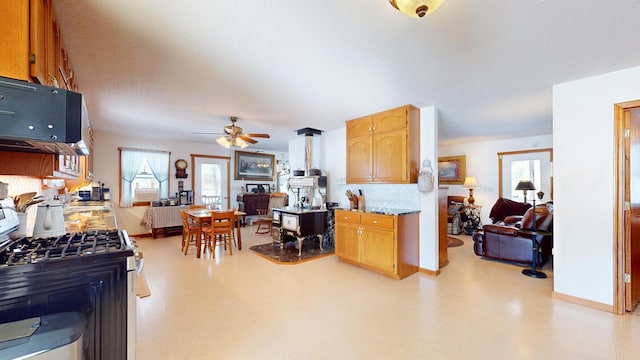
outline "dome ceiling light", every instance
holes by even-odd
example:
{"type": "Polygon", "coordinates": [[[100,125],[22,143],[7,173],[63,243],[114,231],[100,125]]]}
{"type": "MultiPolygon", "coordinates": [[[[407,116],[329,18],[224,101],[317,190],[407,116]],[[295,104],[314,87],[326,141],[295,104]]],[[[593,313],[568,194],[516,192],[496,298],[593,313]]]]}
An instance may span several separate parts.
{"type": "Polygon", "coordinates": [[[445,0],[389,0],[390,4],[395,8],[401,12],[409,16],[419,18],[423,17],[431,13],[437,9],[441,4],[445,0]]]}

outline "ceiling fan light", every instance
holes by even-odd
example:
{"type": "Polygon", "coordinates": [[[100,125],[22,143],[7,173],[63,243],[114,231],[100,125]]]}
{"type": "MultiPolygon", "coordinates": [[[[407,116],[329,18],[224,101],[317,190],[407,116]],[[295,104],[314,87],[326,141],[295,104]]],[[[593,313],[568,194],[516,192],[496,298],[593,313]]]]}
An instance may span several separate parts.
{"type": "Polygon", "coordinates": [[[235,146],[242,148],[244,148],[248,147],[248,144],[244,140],[240,138],[236,138],[235,141],[235,146]]]}
{"type": "Polygon", "coordinates": [[[435,11],[441,4],[445,0],[389,0],[390,4],[401,12],[411,17],[420,18],[425,16],[435,11]]]}
{"type": "Polygon", "coordinates": [[[216,141],[218,144],[226,148],[230,148],[231,146],[231,142],[224,136],[220,136],[222,137],[217,138],[216,141]]]}

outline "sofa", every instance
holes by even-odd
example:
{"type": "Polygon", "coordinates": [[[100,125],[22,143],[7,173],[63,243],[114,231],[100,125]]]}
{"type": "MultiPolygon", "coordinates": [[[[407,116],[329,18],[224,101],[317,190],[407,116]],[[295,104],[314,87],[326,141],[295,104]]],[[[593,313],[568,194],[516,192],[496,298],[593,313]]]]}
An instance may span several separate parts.
{"type": "Polygon", "coordinates": [[[533,209],[530,205],[523,215],[509,215],[503,214],[495,216],[503,219],[493,224],[487,224],[473,234],[474,248],[474,253],[484,258],[501,260],[533,266],[533,256],[534,246],[537,250],[536,267],[541,267],[550,259],[553,245],[552,231],[553,227],[553,204],[551,202],[536,206],[536,231],[545,232],[544,236],[533,232],[533,209]],[[513,223],[504,223],[511,218],[520,220],[513,223]]]}

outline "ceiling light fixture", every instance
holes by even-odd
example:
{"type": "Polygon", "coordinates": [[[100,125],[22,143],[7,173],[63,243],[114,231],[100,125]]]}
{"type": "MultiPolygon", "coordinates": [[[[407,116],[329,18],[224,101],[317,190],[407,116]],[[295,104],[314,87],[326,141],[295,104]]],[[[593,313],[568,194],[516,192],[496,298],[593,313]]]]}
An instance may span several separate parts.
{"type": "Polygon", "coordinates": [[[409,16],[419,18],[423,17],[431,13],[437,9],[441,4],[445,0],[389,0],[390,4],[395,8],[401,12],[409,16]]]}
{"type": "Polygon", "coordinates": [[[218,144],[226,148],[237,147],[241,148],[245,148],[249,146],[248,145],[244,140],[240,138],[236,138],[229,136],[222,136],[218,138],[217,137],[216,141],[218,144]]]}

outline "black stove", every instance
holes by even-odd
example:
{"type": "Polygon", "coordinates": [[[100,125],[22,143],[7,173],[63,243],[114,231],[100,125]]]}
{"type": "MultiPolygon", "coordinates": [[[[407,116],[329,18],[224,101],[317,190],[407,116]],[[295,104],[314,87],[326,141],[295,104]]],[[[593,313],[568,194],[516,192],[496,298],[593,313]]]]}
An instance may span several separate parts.
{"type": "Polygon", "coordinates": [[[135,319],[135,270],[134,250],[125,231],[117,230],[101,230],[67,234],[43,239],[21,238],[3,242],[0,246],[0,324],[30,318],[69,312],[78,312],[86,318],[83,352],[84,359],[127,359],[129,336],[128,320],[135,319]]]}
{"type": "Polygon", "coordinates": [[[58,261],[70,258],[103,254],[126,251],[128,249],[121,232],[114,230],[99,230],[95,231],[78,233],[70,233],[57,237],[40,239],[20,238],[0,248],[0,266],[11,266],[38,263],[48,261],[58,261]]]}

